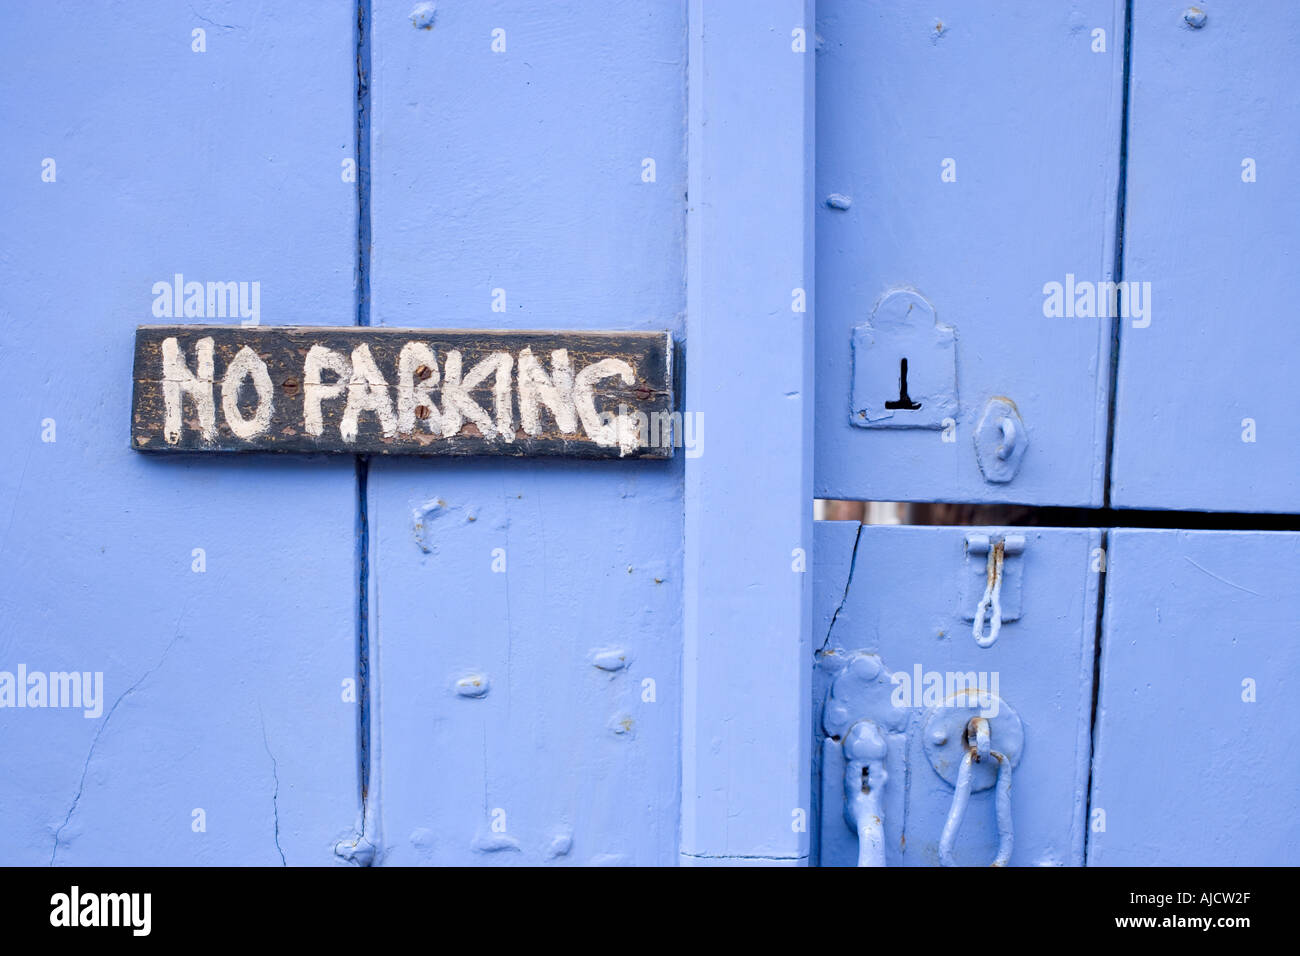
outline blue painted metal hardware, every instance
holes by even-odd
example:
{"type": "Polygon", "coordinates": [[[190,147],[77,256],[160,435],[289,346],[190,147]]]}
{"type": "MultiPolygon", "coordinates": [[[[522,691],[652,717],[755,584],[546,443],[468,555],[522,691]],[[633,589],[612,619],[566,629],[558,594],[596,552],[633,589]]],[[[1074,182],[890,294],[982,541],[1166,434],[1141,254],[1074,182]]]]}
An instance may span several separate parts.
{"type": "Polygon", "coordinates": [[[847,738],[850,729],[858,720],[871,719],[889,733],[899,733],[905,728],[909,714],[908,708],[896,705],[893,700],[894,675],[875,653],[855,652],[848,656],[848,662],[840,671],[833,682],[824,707],[823,728],[827,736],[837,741],[847,738]]]}
{"type": "MultiPolygon", "coordinates": [[[[885,866],[885,789],[891,765],[899,780],[905,775],[907,747],[906,728],[912,710],[894,703],[895,676],[876,654],[856,652],[835,678],[823,711],[823,729],[827,735],[823,754],[826,767],[843,764],[843,780],[844,822],[858,836],[858,866],[885,866]]],[[[838,799],[828,774],[824,778],[829,792],[824,796],[828,801],[838,799]]]]}
{"type": "Polygon", "coordinates": [[[1008,562],[1007,558],[1020,556],[1026,547],[1024,534],[991,535],[984,533],[971,533],[966,536],[966,568],[963,576],[962,605],[963,618],[972,621],[972,634],[980,647],[990,647],[997,639],[1003,622],[1019,619],[1021,611],[1021,561],[1008,562]],[[988,633],[984,633],[986,617],[988,621],[988,633]]]}
{"type": "Polygon", "coordinates": [[[874,720],[865,719],[853,724],[842,743],[845,757],[844,783],[845,791],[845,820],[857,832],[859,846],[858,866],[863,867],[885,867],[883,792],[889,776],[885,763],[888,750],[886,734],[874,720]]]}
{"type": "Polygon", "coordinates": [[[953,849],[971,794],[996,786],[995,804],[998,838],[998,850],[992,866],[1005,866],[1010,860],[1014,842],[1011,802],[1012,769],[1019,762],[1024,746],[1024,728],[1017,712],[998,695],[976,689],[965,689],[951,696],[942,706],[930,709],[923,730],[926,753],[934,770],[954,787],[953,801],[941,834],[939,856],[942,866],[956,866],[953,849]]]}
{"type": "Polygon", "coordinates": [[[955,422],[959,409],[956,376],[956,336],[952,327],[938,324],[933,306],[921,294],[908,290],[891,290],[874,308],[870,323],[857,326],[852,333],[853,365],[850,423],[862,428],[910,428],[939,429],[955,422]]]}
{"type": "MultiPolygon", "coordinates": [[[[988,755],[996,760],[999,768],[997,781],[996,808],[999,838],[998,853],[991,865],[1000,867],[1008,864],[1012,853],[1014,841],[1011,814],[1011,794],[1012,772],[1009,760],[1004,754],[990,750],[988,755]]],[[[971,792],[972,768],[975,764],[976,751],[973,746],[965,755],[961,763],[953,803],[940,840],[940,859],[943,866],[957,866],[952,854],[952,848],[961,825],[971,792]]]]}
{"type": "MultiPolygon", "coordinates": [[[[926,715],[922,730],[926,756],[937,774],[951,785],[956,786],[960,775],[960,766],[968,752],[978,744],[978,735],[971,732],[981,724],[986,729],[998,750],[1009,758],[1013,766],[1019,763],[1024,747],[1024,727],[1018,712],[997,694],[975,688],[966,688],[953,694],[941,705],[930,709],[926,715]]],[[[978,762],[972,773],[971,792],[980,792],[993,786],[997,777],[997,771],[987,762],[978,762]]],[[[980,751],[982,757],[987,755],[987,747],[980,751]]]]}
{"type": "Polygon", "coordinates": [[[1029,435],[1015,403],[1006,397],[994,397],[987,403],[973,438],[977,460],[982,474],[989,483],[1009,483],[1016,475],[1029,444],[1029,435]]]}

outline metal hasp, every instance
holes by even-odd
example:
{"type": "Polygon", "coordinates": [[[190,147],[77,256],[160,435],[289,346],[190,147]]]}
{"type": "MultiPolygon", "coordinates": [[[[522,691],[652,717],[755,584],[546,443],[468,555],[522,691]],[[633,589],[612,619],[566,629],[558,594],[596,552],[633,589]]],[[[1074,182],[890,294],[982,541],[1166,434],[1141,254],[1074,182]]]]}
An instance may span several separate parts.
{"type": "Polygon", "coordinates": [[[1002,623],[1019,619],[1021,615],[1022,561],[1014,560],[1025,551],[1026,541],[1024,534],[969,533],[965,539],[966,554],[962,577],[960,608],[963,618],[973,622],[972,633],[980,647],[990,647],[998,639],[1002,623]],[[988,621],[988,630],[985,634],[986,617],[988,621]]]}
{"type": "Polygon", "coordinates": [[[859,844],[858,866],[863,867],[885,867],[884,807],[882,799],[888,776],[885,761],[888,751],[886,736],[874,720],[864,719],[853,724],[842,742],[845,759],[845,820],[857,833],[859,844]]]}
{"type": "Polygon", "coordinates": [[[953,849],[971,794],[996,786],[995,809],[999,839],[998,852],[991,866],[1006,866],[1010,859],[1014,844],[1011,802],[1012,771],[1019,761],[1024,747],[1024,729],[1018,714],[1000,696],[976,689],[965,689],[954,694],[941,706],[930,709],[923,728],[925,751],[934,770],[955,788],[953,802],[942,832],[939,847],[940,862],[945,866],[954,866],[953,849]]]}
{"type": "Polygon", "coordinates": [[[940,429],[957,419],[959,408],[956,377],[955,332],[952,327],[938,324],[934,308],[923,296],[911,290],[894,290],[886,294],[874,308],[870,322],[856,327],[852,333],[852,373],[850,423],[862,428],[911,428],[940,429]]]}
{"type": "Polygon", "coordinates": [[[996,397],[988,400],[973,438],[977,460],[985,480],[991,483],[1006,483],[1011,481],[1017,473],[1029,443],[1029,438],[1024,423],[1014,402],[1004,397],[996,397]]]}
{"type": "Polygon", "coordinates": [[[886,828],[886,784],[892,775],[900,780],[905,778],[907,707],[896,706],[892,699],[895,681],[877,654],[855,653],[833,681],[823,712],[823,728],[827,736],[823,743],[823,797],[829,807],[840,795],[837,791],[842,780],[845,824],[858,835],[858,866],[885,866],[886,828]],[[842,767],[842,775],[834,772],[842,767]]]}

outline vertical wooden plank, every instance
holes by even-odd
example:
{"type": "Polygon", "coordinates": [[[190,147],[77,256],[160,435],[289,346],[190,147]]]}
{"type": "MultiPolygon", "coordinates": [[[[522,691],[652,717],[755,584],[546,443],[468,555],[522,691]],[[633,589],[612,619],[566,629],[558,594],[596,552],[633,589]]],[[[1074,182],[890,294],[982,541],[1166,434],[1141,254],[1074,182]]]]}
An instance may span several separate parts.
{"type": "Polygon", "coordinates": [[[1295,533],[1120,530],[1110,536],[1088,848],[1088,864],[1116,866],[1293,866],[1300,862],[1300,826],[1294,810],[1300,802],[1300,773],[1296,769],[1290,695],[1300,663],[1300,651],[1293,637],[1300,614],[1300,595],[1294,583],[1300,568],[1300,536],[1295,533]]]}
{"type": "Polygon", "coordinates": [[[812,223],[813,3],[800,0],[716,4],[693,0],[690,7],[690,188],[687,343],[687,407],[707,423],[708,448],[686,462],[685,621],[681,858],[685,864],[803,864],[808,854],[809,766],[807,719],[810,688],[808,552],[811,546],[812,223]]]}
{"type": "MultiPolygon", "coordinates": [[[[393,864],[667,864],[676,861],[681,690],[682,466],[691,450],[682,447],[669,462],[371,461],[369,483],[373,611],[370,634],[378,652],[378,772],[371,780],[379,812],[381,860],[393,864]]],[[[686,58],[685,8],[671,4],[525,4],[517,0],[439,5],[431,19],[411,18],[412,4],[378,0],[374,6],[371,318],[376,325],[505,329],[683,330],[686,58]]]]}
{"type": "Polygon", "coordinates": [[[102,696],[89,708],[0,709],[0,864],[332,864],[334,843],[353,827],[357,811],[356,711],[342,683],[355,676],[355,490],[350,460],[151,460],[129,450],[133,335],[141,322],[240,322],[244,315],[205,316],[207,282],[242,282],[249,317],[265,324],[349,324],[354,314],[355,185],[343,177],[354,142],[354,10],[328,4],[307,15],[283,6],[231,2],[205,5],[119,4],[95,14],[77,2],[12,7],[0,38],[0,94],[7,118],[0,159],[7,199],[0,240],[0,390],[6,415],[0,446],[8,465],[0,474],[0,671],[102,673],[102,696]],[[200,309],[166,316],[154,286],[178,275],[204,285],[200,309]]]}
{"type": "MultiPolygon", "coordinates": [[[[934,500],[1099,506],[1103,496],[1112,322],[1106,317],[1049,315],[1045,285],[1112,280],[1122,112],[1124,0],[1086,0],[1072,4],[951,2],[935,9],[901,0],[868,4],[828,0],[818,5],[817,126],[817,417],[816,489],[819,497],[919,501],[934,500]],[[948,404],[936,414],[928,397],[918,412],[894,412],[894,425],[915,413],[925,417],[926,427],[867,428],[850,422],[855,367],[854,330],[869,323],[880,299],[896,289],[912,290],[933,307],[918,335],[938,324],[955,344],[955,363],[928,338],[911,341],[910,386],[944,377],[948,404]],[[987,481],[976,456],[974,435],[990,401],[1002,395],[1016,403],[1028,445],[1017,474],[1008,482],[987,481]]],[[[875,370],[867,398],[898,401],[899,374],[875,370]]]]}
{"type": "Polygon", "coordinates": [[[1123,278],[1149,288],[1150,314],[1122,324],[1119,354],[1112,501],[1118,507],[1281,512],[1300,511],[1300,485],[1294,480],[1300,446],[1300,393],[1294,381],[1295,356],[1300,352],[1300,326],[1293,319],[1293,290],[1300,277],[1294,238],[1300,203],[1292,175],[1300,159],[1300,107],[1294,88],[1295,64],[1300,52],[1300,22],[1271,3],[1257,1],[1207,6],[1199,29],[1184,20],[1185,7],[1139,2],[1134,5],[1123,278]]]}

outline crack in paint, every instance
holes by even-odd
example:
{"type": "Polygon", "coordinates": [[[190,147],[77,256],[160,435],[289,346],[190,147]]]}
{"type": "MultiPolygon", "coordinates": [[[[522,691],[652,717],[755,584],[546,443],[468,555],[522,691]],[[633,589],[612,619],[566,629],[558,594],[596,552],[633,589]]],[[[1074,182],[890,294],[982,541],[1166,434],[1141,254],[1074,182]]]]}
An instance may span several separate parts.
{"type": "Polygon", "coordinates": [[[242,25],[230,24],[222,24],[198,14],[191,5],[191,13],[198,19],[213,26],[226,30],[231,30],[236,29],[243,30],[248,28],[242,25]]]}
{"type": "Polygon", "coordinates": [[[1257,592],[1243,586],[1235,583],[1211,571],[1194,561],[1191,557],[1184,555],[1185,560],[1204,573],[1217,580],[1234,588],[1258,597],[1262,596],[1257,592]]]}
{"type": "Polygon", "coordinates": [[[106,714],[93,739],[83,767],[77,790],[63,822],[56,830],[49,865],[54,866],[60,843],[60,836],[70,821],[82,797],[90,763],[100,740],[118,706],[137,689],[156,671],[161,667],[172,647],[182,638],[178,633],[164,650],[157,663],[124,691],[115,701],[106,714]]]}
{"type": "Polygon", "coordinates": [[[269,740],[267,734],[264,715],[259,704],[259,715],[261,723],[262,734],[265,750],[272,763],[272,773],[275,786],[273,792],[274,837],[276,848],[280,855],[282,866],[288,866],[280,841],[280,825],[278,811],[278,795],[280,784],[278,776],[278,764],[274,755],[269,746],[269,740]]]}
{"type": "Polygon", "coordinates": [[[840,613],[846,604],[850,591],[855,570],[858,551],[864,525],[860,523],[857,530],[850,560],[850,566],[842,597],[832,617],[823,642],[816,653],[816,657],[822,655],[829,645],[835,624],[840,613]]]}

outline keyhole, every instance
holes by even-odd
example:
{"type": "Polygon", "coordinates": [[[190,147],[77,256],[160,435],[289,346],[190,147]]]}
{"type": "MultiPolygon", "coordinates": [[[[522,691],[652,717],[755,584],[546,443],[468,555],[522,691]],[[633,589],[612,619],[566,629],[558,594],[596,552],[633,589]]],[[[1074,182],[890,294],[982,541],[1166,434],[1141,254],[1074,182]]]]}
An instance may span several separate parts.
{"type": "Polygon", "coordinates": [[[902,358],[900,364],[899,398],[885,402],[885,408],[889,410],[919,410],[922,404],[913,402],[908,393],[907,379],[908,375],[908,362],[907,358],[902,358]]]}

